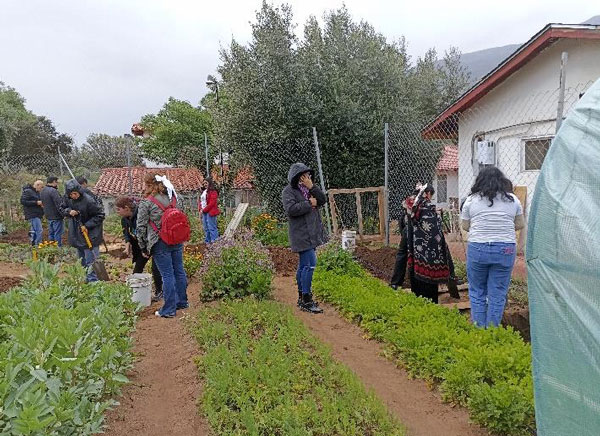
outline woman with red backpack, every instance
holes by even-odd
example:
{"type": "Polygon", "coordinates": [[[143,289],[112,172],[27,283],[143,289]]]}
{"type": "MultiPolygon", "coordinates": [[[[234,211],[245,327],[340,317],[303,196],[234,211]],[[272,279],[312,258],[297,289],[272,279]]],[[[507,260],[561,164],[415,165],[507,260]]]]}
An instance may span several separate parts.
{"type": "Polygon", "coordinates": [[[207,177],[204,183],[204,190],[201,196],[200,209],[202,213],[202,221],[205,234],[205,241],[208,245],[214,242],[219,238],[217,223],[217,217],[220,213],[218,206],[218,190],[212,178],[211,177],[207,177]]]}
{"type": "Polygon", "coordinates": [[[145,257],[152,255],[162,278],[164,303],[163,307],[154,314],[164,318],[174,318],[177,309],[184,309],[189,307],[187,296],[187,279],[183,263],[183,242],[189,240],[190,232],[189,223],[186,216],[180,209],[181,205],[174,188],[170,181],[165,176],[149,173],[144,177],[145,189],[145,199],[141,201],[138,207],[137,228],[138,243],[145,257]]]}

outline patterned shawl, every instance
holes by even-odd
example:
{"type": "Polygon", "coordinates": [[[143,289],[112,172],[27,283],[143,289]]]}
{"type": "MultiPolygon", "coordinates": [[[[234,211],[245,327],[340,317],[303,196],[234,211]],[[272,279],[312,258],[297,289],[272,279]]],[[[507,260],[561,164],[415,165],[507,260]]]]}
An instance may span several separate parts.
{"type": "Polygon", "coordinates": [[[435,205],[425,198],[420,198],[414,206],[412,216],[409,220],[407,244],[408,250],[408,267],[416,279],[429,283],[440,283],[449,281],[450,273],[448,251],[442,229],[441,219],[437,213],[435,205]]]}

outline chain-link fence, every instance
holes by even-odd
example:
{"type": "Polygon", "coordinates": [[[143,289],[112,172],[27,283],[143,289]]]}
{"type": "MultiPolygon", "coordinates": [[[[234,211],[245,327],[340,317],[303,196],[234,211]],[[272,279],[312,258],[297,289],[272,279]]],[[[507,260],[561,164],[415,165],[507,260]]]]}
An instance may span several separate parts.
{"type": "Polygon", "coordinates": [[[387,134],[389,167],[389,219],[392,223],[401,216],[401,202],[414,188],[417,183],[431,183],[436,191],[434,198],[439,207],[450,211],[451,215],[446,220],[448,230],[457,230],[457,216],[461,201],[467,197],[480,170],[487,166],[497,166],[511,180],[515,194],[522,200],[527,215],[541,166],[556,132],[558,107],[562,105],[562,117],[566,116],[574,104],[592,83],[588,82],[564,89],[564,101],[559,89],[532,94],[522,94],[501,98],[501,93],[490,93],[480,100],[468,106],[461,107],[460,100],[454,107],[450,107],[437,118],[425,126],[390,126],[387,134]]]}

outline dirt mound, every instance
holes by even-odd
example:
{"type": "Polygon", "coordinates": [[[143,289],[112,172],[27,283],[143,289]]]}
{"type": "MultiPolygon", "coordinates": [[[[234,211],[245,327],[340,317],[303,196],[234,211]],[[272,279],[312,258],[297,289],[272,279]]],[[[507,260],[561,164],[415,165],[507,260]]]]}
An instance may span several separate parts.
{"type": "MultiPolygon", "coordinates": [[[[370,248],[365,246],[357,246],[354,255],[358,262],[373,275],[389,283],[391,279],[394,270],[397,248],[391,247],[370,248]]],[[[406,286],[410,287],[409,281],[405,280],[406,286]]]]}
{"type": "Polygon", "coordinates": [[[15,277],[1,277],[0,275],[0,292],[6,292],[10,290],[12,288],[19,285],[23,280],[23,278],[15,277]]]}
{"type": "Polygon", "coordinates": [[[113,257],[119,259],[127,259],[129,256],[125,253],[123,249],[113,249],[108,251],[108,254],[113,257]]]}
{"type": "Polygon", "coordinates": [[[292,252],[289,248],[281,247],[270,246],[268,248],[277,273],[279,275],[287,277],[290,276],[295,276],[298,264],[298,255],[292,252]]]}

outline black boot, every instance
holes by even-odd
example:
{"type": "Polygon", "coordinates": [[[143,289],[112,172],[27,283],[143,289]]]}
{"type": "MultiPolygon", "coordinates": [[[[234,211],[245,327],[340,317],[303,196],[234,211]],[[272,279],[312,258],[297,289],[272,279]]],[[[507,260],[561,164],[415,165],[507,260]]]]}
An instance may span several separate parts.
{"type": "Polygon", "coordinates": [[[315,313],[313,314],[321,313],[324,311],[322,309],[318,307],[318,304],[314,302],[312,298],[312,294],[308,293],[306,293],[302,295],[302,303],[300,307],[301,309],[310,313],[315,313]]]}
{"type": "Polygon", "coordinates": [[[300,307],[302,306],[302,292],[300,289],[298,292],[298,297],[297,306],[300,307]]]}

